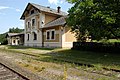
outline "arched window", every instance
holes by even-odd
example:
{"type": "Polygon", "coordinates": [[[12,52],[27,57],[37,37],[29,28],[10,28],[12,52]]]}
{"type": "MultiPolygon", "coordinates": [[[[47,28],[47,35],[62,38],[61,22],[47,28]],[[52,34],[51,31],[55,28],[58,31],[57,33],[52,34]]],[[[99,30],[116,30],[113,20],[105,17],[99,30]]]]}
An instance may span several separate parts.
{"type": "Polygon", "coordinates": [[[30,28],[30,22],[28,22],[28,28],[30,28]]]}
{"type": "Polygon", "coordinates": [[[18,44],[20,44],[20,41],[18,39],[18,44]]]}
{"type": "Polygon", "coordinates": [[[37,34],[34,32],[33,31],[34,40],[37,40],[37,34]]]}
{"type": "Polygon", "coordinates": [[[14,43],[17,41],[13,40],[13,44],[14,43]]]}
{"type": "Polygon", "coordinates": [[[34,10],[31,10],[30,14],[34,14],[34,10]]]}
{"type": "Polygon", "coordinates": [[[28,35],[27,38],[28,36],[27,40],[29,41],[29,33],[28,35]]]}
{"type": "Polygon", "coordinates": [[[32,19],[32,25],[34,28],[36,21],[35,23],[35,19],[32,19]]]}

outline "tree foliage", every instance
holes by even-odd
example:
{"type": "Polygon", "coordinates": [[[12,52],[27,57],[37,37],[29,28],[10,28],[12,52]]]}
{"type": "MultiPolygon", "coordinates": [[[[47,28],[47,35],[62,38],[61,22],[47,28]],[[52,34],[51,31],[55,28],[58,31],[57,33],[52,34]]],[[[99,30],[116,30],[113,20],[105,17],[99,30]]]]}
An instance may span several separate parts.
{"type": "Polygon", "coordinates": [[[14,28],[9,28],[9,31],[7,32],[12,33],[19,33],[23,31],[23,29],[19,29],[18,27],[16,28],[12,27],[14,28]]]}
{"type": "Polygon", "coordinates": [[[23,31],[24,31],[24,29],[14,28],[10,28],[8,32],[1,34],[0,35],[0,43],[5,44],[7,44],[7,40],[6,37],[7,33],[19,33],[23,31]]]}
{"type": "Polygon", "coordinates": [[[79,38],[85,37],[84,36],[86,32],[86,30],[88,30],[90,35],[92,36],[92,38],[99,40],[103,38],[119,38],[120,36],[120,1],[118,0],[66,0],[69,2],[75,5],[69,9],[68,13],[67,24],[72,27],[72,31],[74,31],[75,32],[77,36],[81,36],[79,38]],[[79,31],[79,35],[78,33],[79,31]]]}

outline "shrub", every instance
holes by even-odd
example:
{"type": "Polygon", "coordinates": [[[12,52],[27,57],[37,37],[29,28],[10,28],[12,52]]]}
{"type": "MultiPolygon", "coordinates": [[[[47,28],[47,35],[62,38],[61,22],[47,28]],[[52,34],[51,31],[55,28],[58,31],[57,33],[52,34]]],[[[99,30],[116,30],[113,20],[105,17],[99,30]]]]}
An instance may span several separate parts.
{"type": "Polygon", "coordinates": [[[117,43],[104,43],[90,42],[74,42],[73,44],[73,48],[71,49],[79,50],[88,51],[101,52],[105,52],[116,53],[120,53],[120,43],[116,42],[117,43]]]}

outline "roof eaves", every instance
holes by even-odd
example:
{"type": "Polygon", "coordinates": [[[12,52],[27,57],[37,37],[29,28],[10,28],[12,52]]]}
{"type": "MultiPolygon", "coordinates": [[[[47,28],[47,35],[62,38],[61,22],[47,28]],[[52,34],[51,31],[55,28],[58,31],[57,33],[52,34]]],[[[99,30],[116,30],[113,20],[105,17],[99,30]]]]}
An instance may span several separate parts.
{"type": "Polygon", "coordinates": [[[35,8],[36,8],[40,11],[46,12],[54,14],[61,16],[66,16],[68,14],[62,11],[59,13],[58,13],[56,9],[48,8],[44,6],[38,5],[40,4],[28,3],[27,6],[24,11],[21,17],[19,18],[23,20],[25,19],[24,15],[27,10],[28,6],[31,5],[35,8]]]}
{"type": "Polygon", "coordinates": [[[45,25],[43,28],[46,28],[56,26],[64,26],[66,24],[65,17],[61,17],[57,19],[46,24],[45,25]]]}

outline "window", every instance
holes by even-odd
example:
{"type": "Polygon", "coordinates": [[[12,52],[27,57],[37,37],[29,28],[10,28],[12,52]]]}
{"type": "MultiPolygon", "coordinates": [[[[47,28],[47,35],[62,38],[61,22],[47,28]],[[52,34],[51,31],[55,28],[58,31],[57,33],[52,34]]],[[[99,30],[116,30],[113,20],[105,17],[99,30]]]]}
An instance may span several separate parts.
{"type": "Polygon", "coordinates": [[[33,36],[34,34],[34,40],[37,40],[37,35],[34,31],[33,36]]]}
{"type": "Polygon", "coordinates": [[[46,39],[49,40],[54,40],[55,38],[55,30],[49,30],[47,31],[46,32],[46,39]]]}
{"type": "Polygon", "coordinates": [[[34,9],[33,11],[32,9],[30,14],[34,14],[34,9]]]}
{"type": "Polygon", "coordinates": [[[15,43],[15,40],[13,40],[13,43],[15,43]]]}
{"type": "Polygon", "coordinates": [[[40,26],[40,21],[38,21],[38,30],[40,26]]]}
{"type": "Polygon", "coordinates": [[[28,28],[30,28],[30,22],[28,22],[28,28]]]}
{"type": "Polygon", "coordinates": [[[55,30],[51,31],[51,39],[54,40],[55,38],[55,31],[53,31],[55,30]]]}
{"type": "Polygon", "coordinates": [[[29,42],[29,33],[28,35],[28,39],[27,39],[29,42]]]}
{"type": "Polygon", "coordinates": [[[47,40],[51,39],[50,38],[50,31],[47,31],[47,40]]]}
{"type": "Polygon", "coordinates": [[[35,26],[35,19],[32,19],[32,26],[35,26]]]}
{"type": "Polygon", "coordinates": [[[20,41],[18,39],[18,44],[20,44],[20,41]]]}

